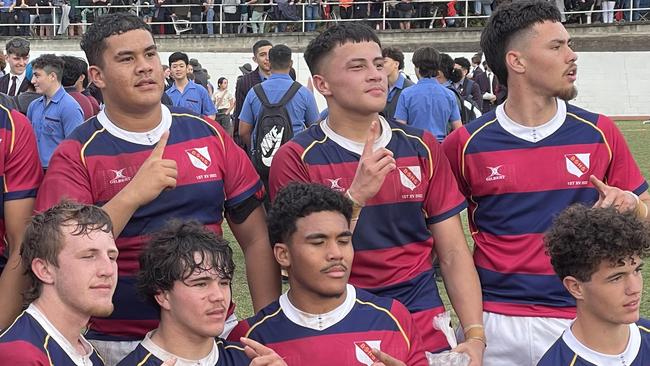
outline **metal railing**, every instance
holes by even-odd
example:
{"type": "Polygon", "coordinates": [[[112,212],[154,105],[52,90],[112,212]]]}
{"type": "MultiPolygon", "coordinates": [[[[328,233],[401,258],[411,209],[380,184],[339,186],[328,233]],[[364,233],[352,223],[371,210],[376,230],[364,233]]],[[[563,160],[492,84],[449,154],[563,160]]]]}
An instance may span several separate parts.
{"type": "MultiPolygon", "coordinates": [[[[466,0],[455,2],[462,5],[453,17],[445,14],[449,0],[434,0],[420,1],[416,0],[407,4],[412,4],[411,16],[402,17],[397,15],[408,15],[408,11],[400,13],[395,9],[399,1],[371,2],[328,2],[272,4],[251,4],[245,6],[255,7],[263,9],[259,18],[249,20],[248,16],[237,19],[225,19],[241,14],[237,8],[244,5],[212,4],[209,9],[202,5],[178,4],[154,6],[146,5],[77,6],[74,10],[79,14],[80,22],[70,22],[63,27],[78,26],[85,27],[92,23],[92,19],[108,12],[127,11],[142,17],[153,27],[168,26],[178,35],[199,29],[202,34],[244,33],[248,33],[248,27],[261,33],[274,27],[276,32],[283,31],[286,24],[299,25],[293,30],[307,31],[323,25],[340,22],[361,21],[369,23],[378,29],[388,29],[400,23],[417,23],[420,28],[481,26],[490,15],[480,15],[470,14],[474,6],[474,1],[466,0]],[[202,7],[199,20],[193,20],[191,7],[202,7]],[[353,8],[351,18],[343,18],[340,14],[340,9],[353,8]],[[307,19],[307,13],[315,10],[319,18],[307,19]],[[214,20],[207,20],[209,10],[213,12],[214,20]],[[155,17],[161,12],[166,15],[155,17]],[[284,14],[285,8],[290,14],[284,14]],[[234,7],[236,12],[232,13],[234,7]]],[[[35,27],[51,27],[57,33],[62,34],[60,14],[62,8],[54,6],[40,7],[17,7],[12,13],[25,19],[25,13],[34,8],[38,12],[48,8],[52,18],[51,23],[34,23],[35,19],[31,13],[27,15],[30,19],[29,23],[0,24],[0,34],[4,34],[2,28],[15,27],[21,30],[24,36],[27,28],[32,34],[35,27]]],[[[640,20],[650,20],[650,4],[634,8],[634,1],[630,1],[630,8],[614,9],[614,12],[623,11],[628,19],[634,19],[638,13],[640,20]]],[[[579,11],[564,11],[566,17],[576,16],[585,18],[587,23],[591,23],[591,19],[594,14],[602,14],[608,11],[592,7],[588,9],[579,11]]]]}

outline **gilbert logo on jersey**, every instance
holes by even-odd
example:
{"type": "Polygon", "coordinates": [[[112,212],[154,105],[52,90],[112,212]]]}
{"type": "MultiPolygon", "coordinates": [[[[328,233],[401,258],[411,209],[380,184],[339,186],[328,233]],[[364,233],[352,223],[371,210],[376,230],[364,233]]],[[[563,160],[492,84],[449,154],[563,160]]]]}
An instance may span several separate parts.
{"type": "Polygon", "coordinates": [[[206,171],[211,164],[211,160],[207,145],[206,147],[193,148],[185,150],[193,166],[202,170],[206,171]]]}
{"type": "Polygon", "coordinates": [[[356,358],[362,364],[370,366],[375,362],[379,361],[377,357],[372,353],[372,348],[380,350],[381,341],[377,340],[375,341],[360,341],[354,342],[355,346],[355,350],[356,358]]]}
{"type": "Polygon", "coordinates": [[[132,179],[123,172],[128,168],[123,168],[118,170],[108,169],[114,174],[114,178],[109,181],[110,184],[118,184],[128,182],[132,179]]]}
{"type": "Polygon", "coordinates": [[[590,153],[583,153],[579,154],[565,154],[565,160],[567,171],[571,174],[577,177],[581,177],[589,171],[590,163],[590,153]]]}

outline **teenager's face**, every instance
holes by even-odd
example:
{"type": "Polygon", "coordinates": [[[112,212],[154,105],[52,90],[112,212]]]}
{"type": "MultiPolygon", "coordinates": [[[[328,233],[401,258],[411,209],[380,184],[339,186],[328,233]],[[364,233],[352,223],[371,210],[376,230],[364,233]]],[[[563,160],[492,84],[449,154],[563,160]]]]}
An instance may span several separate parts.
{"type": "Polygon", "coordinates": [[[384,59],[379,45],[374,42],[364,42],[356,43],[348,42],[333,49],[322,61],[319,74],[314,76],[314,85],[327,99],[330,110],[335,109],[331,106],[336,105],[340,109],[363,115],[368,115],[382,111],[386,105],[387,76],[384,70],[384,59]]]}
{"type": "Polygon", "coordinates": [[[275,249],[276,257],[282,266],[287,268],[292,291],[302,292],[302,298],[321,299],[328,299],[343,296],[347,284],[354,255],[351,239],[351,232],[345,217],[340,212],[324,211],[311,214],[296,221],[296,232],[290,237],[290,243],[282,244],[275,249]],[[285,258],[280,252],[284,250],[288,252],[285,258]]]}
{"type": "MultiPolygon", "coordinates": [[[[93,316],[105,317],[111,314],[113,310],[112,298],[117,284],[117,260],[118,252],[112,234],[101,231],[94,231],[86,235],[71,235],[77,226],[63,226],[62,231],[63,246],[58,256],[58,267],[48,263],[48,266],[55,294],[68,310],[88,317],[93,316]]],[[[49,291],[49,286],[45,285],[44,291],[49,291]]]]}
{"type": "Polygon", "coordinates": [[[55,72],[47,73],[45,69],[33,68],[32,79],[31,81],[34,86],[37,93],[45,95],[50,96],[58,89],[59,84],[55,72]]]}
{"type": "Polygon", "coordinates": [[[575,85],[577,74],[577,55],[571,47],[569,34],[560,22],[546,21],[535,25],[529,35],[525,35],[525,45],[519,48],[526,70],[525,74],[528,82],[537,93],[545,96],[558,97],[565,100],[571,100],[578,94],[575,85]]]}
{"type": "Polygon", "coordinates": [[[9,64],[11,73],[18,75],[20,75],[25,72],[26,67],[29,62],[29,55],[25,56],[19,56],[15,54],[10,53],[5,56],[5,61],[9,64]]]}
{"type": "Polygon", "coordinates": [[[628,324],[635,322],[639,319],[639,310],[643,286],[642,269],[643,261],[636,255],[634,258],[625,260],[622,266],[617,263],[603,262],[599,265],[598,269],[592,276],[590,281],[581,283],[582,293],[581,310],[589,313],[592,319],[596,319],[613,325],[628,324]]]}
{"type": "MultiPolygon", "coordinates": [[[[219,277],[218,271],[208,268],[204,270],[197,270],[184,281],[175,281],[172,289],[157,296],[158,301],[162,308],[168,315],[161,319],[168,323],[164,326],[172,325],[175,329],[180,329],[183,333],[197,337],[213,338],[221,334],[223,330],[231,297],[231,280],[219,277]]],[[[196,253],[195,258],[198,264],[201,259],[200,255],[196,253]]]]}
{"type": "Polygon", "coordinates": [[[183,60],[179,60],[174,62],[170,64],[171,73],[172,77],[176,80],[183,80],[187,78],[187,74],[191,72],[189,72],[189,67],[192,67],[188,65],[183,60]]]}
{"type": "Polygon", "coordinates": [[[103,66],[94,65],[89,68],[89,72],[94,82],[102,91],[107,107],[135,113],[152,110],[154,108],[159,108],[164,86],[163,80],[164,76],[162,67],[154,40],[148,31],[138,29],[111,36],[105,40],[106,48],[102,56],[103,66]]]}
{"type": "Polygon", "coordinates": [[[384,60],[384,72],[385,72],[387,76],[389,76],[399,71],[399,62],[394,60],[393,59],[389,57],[385,57],[384,60]]]}
{"type": "Polygon", "coordinates": [[[269,58],[269,52],[272,46],[264,46],[259,48],[253,58],[253,61],[258,64],[259,68],[265,73],[269,73],[271,69],[269,58]]]}

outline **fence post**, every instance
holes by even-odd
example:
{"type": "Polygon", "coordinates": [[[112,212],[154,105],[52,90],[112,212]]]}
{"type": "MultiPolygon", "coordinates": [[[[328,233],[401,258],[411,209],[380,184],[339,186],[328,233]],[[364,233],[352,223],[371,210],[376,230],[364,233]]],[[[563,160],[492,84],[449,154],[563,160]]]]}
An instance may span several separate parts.
{"type": "Polygon", "coordinates": [[[219,34],[223,34],[223,4],[218,4],[219,6],[219,34]]]}

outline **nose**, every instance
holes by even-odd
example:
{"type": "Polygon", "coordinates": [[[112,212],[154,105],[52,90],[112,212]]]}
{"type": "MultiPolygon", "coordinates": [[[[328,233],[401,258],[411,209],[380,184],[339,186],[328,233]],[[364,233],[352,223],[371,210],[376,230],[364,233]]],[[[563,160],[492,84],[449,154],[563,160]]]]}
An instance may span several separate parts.
{"type": "Polygon", "coordinates": [[[641,272],[639,272],[627,277],[626,286],[625,291],[626,289],[626,294],[631,295],[635,295],[639,293],[643,290],[643,276],[641,272]]]}
{"type": "Polygon", "coordinates": [[[386,72],[382,70],[379,69],[376,65],[372,65],[372,66],[368,68],[369,72],[368,76],[368,80],[372,82],[380,82],[381,80],[386,78],[386,72]]]}
{"type": "Polygon", "coordinates": [[[137,58],[137,67],[136,72],[139,73],[143,73],[147,74],[152,72],[153,70],[152,60],[142,56],[141,56],[137,58]]]}
{"type": "Polygon", "coordinates": [[[343,258],[343,253],[340,246],[339,245],[336,241],[333,241],[328,244],[328,246],[327,259],[330,261],[339,260],[343,258]]]}
{"type": "Polygon", "coordinates": [[[224,297],[224,292],[219,281],[212,281],[211,285],[210,286],[210,291],[208,295],[208,300],[211,302],[216,302],[223,301],[225,296],[224,297]]]}
{"type": "Polygon", "coordinates": [[[97,273],[99,277],[111,277],[115,275],[117,269],[117,265],[115,261],[111,259],[107,254],[98,259],[97,264],[97,273]]]}

